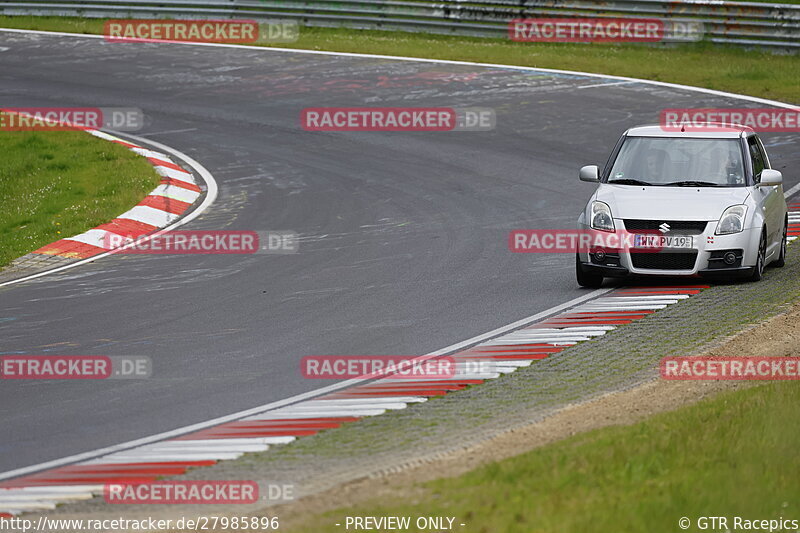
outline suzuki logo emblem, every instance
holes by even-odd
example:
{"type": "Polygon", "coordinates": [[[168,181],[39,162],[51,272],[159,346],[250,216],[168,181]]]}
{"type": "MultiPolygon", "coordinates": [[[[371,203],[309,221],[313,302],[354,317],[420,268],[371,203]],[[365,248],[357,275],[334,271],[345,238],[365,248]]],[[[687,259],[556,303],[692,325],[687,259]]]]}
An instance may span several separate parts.
{"type": "Polygon", "coordinates": [[[669,224],[665,222],[666,223],[662,223],[659,227],[659,231],[665,234],[669,232],[671,228],[669,224]]]}

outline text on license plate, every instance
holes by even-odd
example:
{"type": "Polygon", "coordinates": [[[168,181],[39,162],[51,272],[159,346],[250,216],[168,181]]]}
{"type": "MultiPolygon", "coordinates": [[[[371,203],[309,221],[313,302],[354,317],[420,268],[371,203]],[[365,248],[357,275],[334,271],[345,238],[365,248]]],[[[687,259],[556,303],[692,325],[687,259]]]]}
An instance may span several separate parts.
{"type": "Polygon", "coordinates": [[[675,235],[671,236],[663,235],[650,235],[636,234],[634,237],[634,247],[639,248],[675,248],[690,249],[694,248],[693,237],[684,235],[675,235]]]}

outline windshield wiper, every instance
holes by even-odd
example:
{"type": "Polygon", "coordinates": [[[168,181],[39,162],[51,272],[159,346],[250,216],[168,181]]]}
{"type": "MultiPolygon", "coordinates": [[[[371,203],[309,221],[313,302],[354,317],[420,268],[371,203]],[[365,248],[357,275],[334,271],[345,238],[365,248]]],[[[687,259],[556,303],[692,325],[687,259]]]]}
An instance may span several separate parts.
{"type": "Polygon", "coordinates": [[[689,180],[687,181],[679,181],[663,184],[663,186],[670,186],[693,187],[718,187],[722,185],[716,183],[703,181],[693,181],[689,180]]]}
{"type": "Polygon", "coordinates": [[[613,184],[638,185],[649,186],[653,184],[644,181],[628,178],[622,179],[610,180],[606,183],[613,184]]]}

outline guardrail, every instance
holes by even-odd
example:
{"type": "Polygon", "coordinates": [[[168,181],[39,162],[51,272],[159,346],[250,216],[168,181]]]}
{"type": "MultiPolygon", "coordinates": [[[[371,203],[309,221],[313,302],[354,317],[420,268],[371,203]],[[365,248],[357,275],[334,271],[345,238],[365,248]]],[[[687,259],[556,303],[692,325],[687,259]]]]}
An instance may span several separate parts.
{"type": "Polygon", "coordinates": [[[580,0],[327,0],[302,1],[298,0],[98,0],[88,2],[34,0],[23,2],[3,1],[0,5],[0,15],[45,15],[111,18],[234,18],[259,20],[277,18],[296,20],[306,26],[391,30],[488,37],[508,37],[508,24],[512,19],[552,17],[577,18],[622,18],[643,17],[702,23],[707,41],[748,46],[765,46],[794,51],[800,50],[800,5],[712,0],[614,0],[602,1],[580,0]]]}

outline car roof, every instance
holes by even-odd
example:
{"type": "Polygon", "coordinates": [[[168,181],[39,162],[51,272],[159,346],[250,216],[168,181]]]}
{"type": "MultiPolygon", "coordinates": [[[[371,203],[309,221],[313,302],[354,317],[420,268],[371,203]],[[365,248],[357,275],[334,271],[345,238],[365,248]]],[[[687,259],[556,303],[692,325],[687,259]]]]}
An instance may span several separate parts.
{"type": "Polygon", "coordinates": [[[750,128],[746,126],[715,123],[704,123],[702,124],[695,124],[680,129],[676,126],[648,125],[639,126],[627,129],[626,136],[643,137],[697,138],[738,138],[753,135],[754,131],[750,128]]]}

